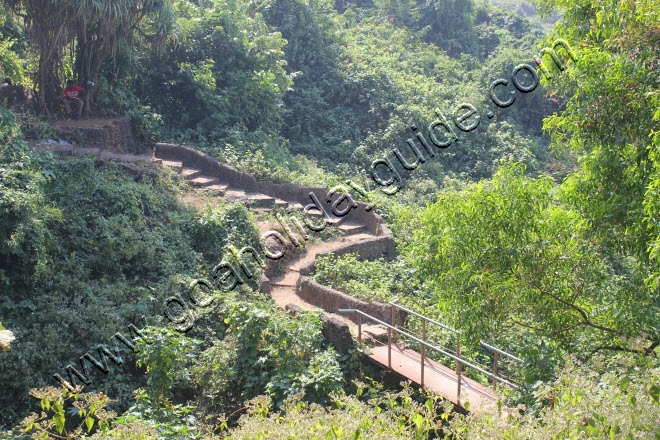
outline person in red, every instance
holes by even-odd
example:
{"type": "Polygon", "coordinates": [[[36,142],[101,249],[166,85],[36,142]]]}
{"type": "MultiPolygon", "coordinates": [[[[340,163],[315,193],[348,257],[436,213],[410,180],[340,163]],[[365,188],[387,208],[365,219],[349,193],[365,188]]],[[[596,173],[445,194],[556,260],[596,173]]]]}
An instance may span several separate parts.
{"type": "Polygon", "coordinates": [[[72,116],[76,119],[80,118],[83,106],[83,102],[79,95],[84,89],[79,86],[74,84],[73,80],[67,80],[67,86],[64,91],[64,104],[68,115],[72,116]],[[75,107],[75,114],[72,110],[71,107],[72,103],[75,107]]]}

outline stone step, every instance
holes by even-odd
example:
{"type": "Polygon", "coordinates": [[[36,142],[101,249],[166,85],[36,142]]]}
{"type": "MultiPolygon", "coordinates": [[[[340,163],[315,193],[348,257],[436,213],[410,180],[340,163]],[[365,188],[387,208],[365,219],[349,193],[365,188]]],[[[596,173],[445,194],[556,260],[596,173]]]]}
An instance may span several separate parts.
{"type": "Polygon", "coordinates": [[[202,170],[197,169],[185,168],[181,171],[182,176],[189,180],[191,180],[201,176],[202,174],[202,170]]]}
{"type": "Polygon", "coordinates": [[[275,206],[278,208],[286,208],[290,205],[289,204],[287,201],[280,199],[275,198],[275,206]]]}
{"type": "Polygon", "coordinates": [[[228,201],[233,202],[246,202],[248,201],[247,196],[247,194],[243,191],[239,189],[233,188],[228,188],[225,192],[224,196],[228,201]]]}
{"type": "MultiPolygon", "coordinates": [[[[329,218],[326,218],[326,222],[330,223],[328,224],[336,225],[340,223],[344,220],[344,217],[336,217],[332,214],[328,212],[329,218]]],[[[316,209],[312,210],[310,210],[305,214],[311,217],[320,219],[324,216],[321,212],[316,209]]]]}
{"type": "Polygon", "coordinates": [[[183,163],[181,162],[174,161],[162,160],[162,165],[167,166],[174,169],[175,171],[180,172],[183,170],[183,163]]]}
{"type": "Polygon", "coordinates": [[[342,239],[345,240],[350,241],[352,242],[375,238],[375,236],[371,234],[364,232],[361,233],[353,234],[347,236],[342,239]]]}
{"type": "Polygon", "coordinates": [[[338,226],[338,229],[347,234],[356,234],[362,232],[367,229],[365,225],[364,225],[352,222],[345,222],[338,226]]]}
{"type": "Polygon", "coordinates": [[[299,273],[291,271],[287,271],[284,277],[279,281],[271,282],[272,286],[283,287],[291,287],[295,288],[299,277],[299,273]]]}
{"type": "Polygon", "coordinates": [[[205,189],[213,191],[215,196],[224,196],[229,186],[217,183],[216,184],[210,185],[205,187],[205,189]]]}
{"type": "Polygon", "coordinates": [[[200,188],[207,187],[217,184],[220,180],[216,177],[204,176],[200,176],[195,178],[189,179],[189,183],[194,187],[200,188]]]}
{"type": "Polygon", "coordinates": [[[251,206],[255,207],[259,207],[272,206],[275,204],[275,198],[263,194],[253,193],[248,193],[247,196],[251,206]]]}
{"type": "Polygon", "coordinates": [[[362,329],[363,337],[367,337],[383,343],[387,341],[388,336],[388,332],[387,328],[381,325],[363,325],[362,329]]]}

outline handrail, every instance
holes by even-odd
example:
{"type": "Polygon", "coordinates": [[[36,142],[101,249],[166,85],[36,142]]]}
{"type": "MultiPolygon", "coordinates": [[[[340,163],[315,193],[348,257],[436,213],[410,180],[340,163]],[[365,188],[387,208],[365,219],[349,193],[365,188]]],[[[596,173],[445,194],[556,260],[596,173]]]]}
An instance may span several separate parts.
{"type": "Polygon", "coordinates": [[[358,314],[374,321],[386,327],[412,339],[417,342],[438,352],[458,362],[476,370],[490,377],[494,380],[496,380],[508,385],[518,390],[520,387],[485,370],[447,352],[435,346],[413,336],[406,332],[388,324],[374,317],[356,309],[338,309],[338,313],[358,313],[358,314]]]}
{"type": "Polygon", "coordinates": [[[525,362],[521,359],[504,351],[490,345],[480,340],[480,344],[486,348],[487,348],[495,352],[511,358],[511,359],[520,363],[524,363],[525,362]]]}
{"type": "Polygon", "coordinates": [[[451,328],[430,318],[424,316],[395,303],[400,299],[396,299],[387,303],[402,310],[410,314],[418,317],[447,330],[456,334],[460,334],[461,332],[451,328]]]}
{"type": "MultiPolygon", "coordinates": [[[[401,299],[399,298],[396,299],[391,301],[388,304],[400,309],[410,314],[418,317],[456,334],[461,334],[461,332],[420,314],[404,307],[396,303],[401,299]]],[[[495,347],[488,344],[480,340],[480,344],[484,347],[495,352],[505,356],[520,363],[524,363],[523,360],[513,355],[495,347]]]]}

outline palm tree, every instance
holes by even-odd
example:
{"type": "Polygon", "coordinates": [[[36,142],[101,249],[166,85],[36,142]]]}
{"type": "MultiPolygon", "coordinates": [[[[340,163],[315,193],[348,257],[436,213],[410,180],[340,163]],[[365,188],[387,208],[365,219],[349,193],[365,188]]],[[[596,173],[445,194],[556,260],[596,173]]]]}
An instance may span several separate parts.
{"type": "MultiPolygon", "coordinates": [[[[122,40],[126,40],[130,43],[134,41],[137,34],[141,41],[155,47],[162,47],[168,36],[175,20],[171,7],[171,3],[166,0],[77,0],[75,5],[76,23],[77,49],[74,70],[79,82],[85,84],[89,81],[96,82],[101,64],[106,57],[114,58],[122,40]]],[[[93,89],[85,95],[86,104],[85,109],[87,115],[93,101],[93,89]]]]}
{"type": "MultiPolygon", "coordinates": [[[[57,108],[60,102],[63,67],[61,62],[64,47],[71,42],[76,45],[75,75],[80,83],[84,84],[88,81],[96,81],[101,64],[106,57],[114,56],[122,39],[132,39],[137,33],[146,44],[161,46],[165,42],[174,21],[171,5],[172,0],[0,0],[5,5],[15,14],[23,18],[30,40],[37,48],[39,55],[38,69],[33,83],[38,93],[41,113],[46,114],[52,109],[57,108]],[[144,24],[147,18],[151,23],[144,24]]],[[[86,100],[91,103],[91,93],[86,100]]]]}

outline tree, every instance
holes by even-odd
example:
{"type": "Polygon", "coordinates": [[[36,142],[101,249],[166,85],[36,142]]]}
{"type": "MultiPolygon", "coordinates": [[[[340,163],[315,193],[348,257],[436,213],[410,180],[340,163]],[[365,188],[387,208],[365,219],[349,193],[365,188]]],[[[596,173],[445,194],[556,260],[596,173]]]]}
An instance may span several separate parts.
{"type": "MultiPolygon", "coordinates": [[[[76,0],[76,31],[77,49],[75,63],[75,75],[80,83],[85,84],[89,81],[97,82],[99,69],[105,57],[109,56],[114,57],[120,45],[123,40],[133,40],[136,33],[140,35],[145,42],[156,47],[162,47],[171,32],[174,20],[169,3],[165,0],[76,0]],[[147,18],[153,19],[149,24],[150,29],[147,33],[141,26],[147,18]]],[[[93,88],[85,96],[86,103],[85,112],[89,112],[94,90],[93,88]]]]}
{"type": "Polygon", "coordinates": [[[455,320],[455,326],[468,330],[465,334],[472,339],[505,339],[509,329],[526,330],[585,356],[604,349],[644,353],[651,353],[660,343],[658,293],[647,289],[629,268],[613,266],[597,241],[590,238],[591,223],[576,210],[560,203],[550,178],[530,179],[523,176],[524,166],[510,165],[501,168],[491,182],[485,181],[470,185],[464,191],[448,193],[416,218],[418,227],[408,251],[421,273],[434,283],[441,314],[455,320]]]}
{"type": "Polygon", "coordinates": [[[96,79],[103,57],[115,53],[120,42],[138,32],[146,41],[158,43],[166,38],[171,20],[166,19],[169,2],[164,0],[3,0],[4,4],[23,19],[28,29],[31,42],[36,46],[39,56],[38,69],[35,79],[35,87],[39,94],[40,109],[43,114],[59,106],[63,71],[62,56],[65,45],[73,42],[77,47],[75,65],[75,71],[78,81],[84,83],[96,79]],[[164,19],[160,24],[153,26],[152,33],[148,34],[138,26],[148,17],[164,19]]]}
{"type": "Polygon", "coordinates": [[[657,215],[660,204],[660,188],[658,148],[660,144],[660,105],[658,68],[660,64],[660,1],[654,0],[612,2],[601,0],[538,0],[539,9],[547,14],[556,9],[562,10],[564,20],[555,27],[554,34],[549,39],[563,38],[579,49],[579,60],[569,65],[562,75],[553,75],[553,87],[566,97],[567,105],[563,111],[546,119],[543,127],[553,135],[555,150],[559,152],[571,151],[580,155],[580,170],[564,183],[568,200],[592,222],[592,229],[607,245],[613,255],[636,258],[640,265],[639,270],[651,289],[657,290],[659,277],[660,226],[657,215]]]}

